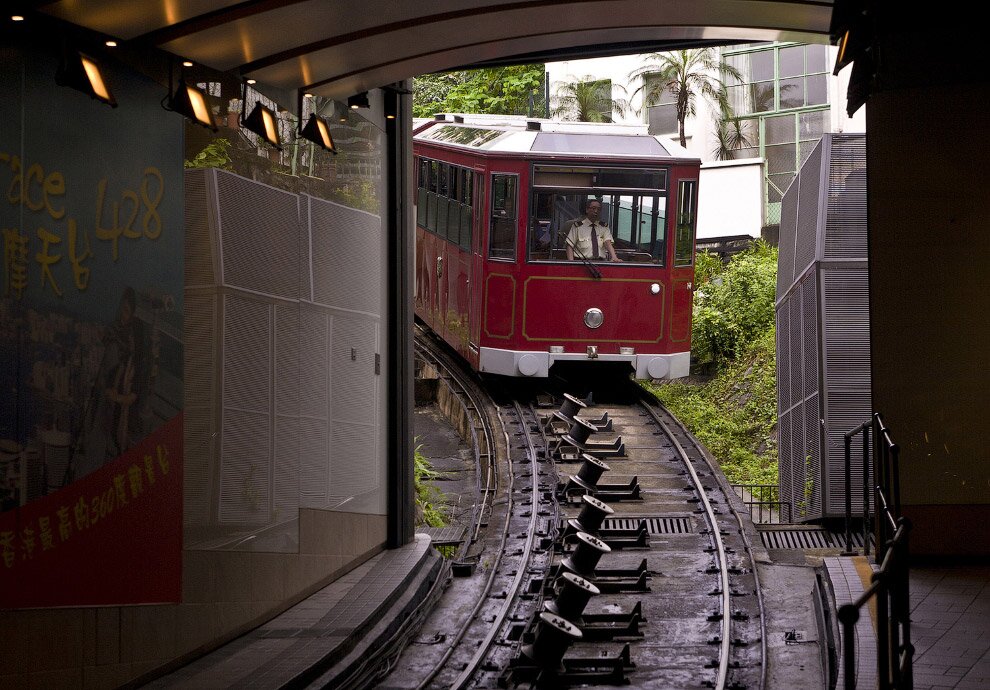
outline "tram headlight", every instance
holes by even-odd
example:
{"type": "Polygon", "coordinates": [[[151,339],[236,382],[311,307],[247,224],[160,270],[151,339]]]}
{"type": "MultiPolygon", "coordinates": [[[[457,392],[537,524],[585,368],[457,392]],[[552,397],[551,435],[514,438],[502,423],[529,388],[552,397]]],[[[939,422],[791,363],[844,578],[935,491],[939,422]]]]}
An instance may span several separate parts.
{"type": "Polygon", "coordinates": [[[594,329],[599,327],[603,324],[604,318],[602,310],[595,308],[589,308],[584,315],[584,322],[587,327],[594,329]]]}
{"type": "Polygon", "coordinates": [[[650,288],[651,294],[655,295],[659,294],[660,290],[660,285],[657,283],[653,283],[650,288]]]}

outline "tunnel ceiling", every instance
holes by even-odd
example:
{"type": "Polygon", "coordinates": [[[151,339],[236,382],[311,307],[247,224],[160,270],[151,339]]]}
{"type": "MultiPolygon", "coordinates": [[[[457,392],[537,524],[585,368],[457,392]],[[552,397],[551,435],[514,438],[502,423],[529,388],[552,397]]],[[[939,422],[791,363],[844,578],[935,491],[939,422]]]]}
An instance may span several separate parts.
{"type": "Polygon", "coordinates": [[[63,0],[33,3],[35,9],[59,19],[127,42],[131,46],[153,47],[222,71],[234,72],[284,91],[299,89],[336,99],[420,74],[473,65],[622,54],[754,40],[826,41],[833,1],[735,0],[546,0],[489,3],[484,0],[296,0],[63,0]]]}

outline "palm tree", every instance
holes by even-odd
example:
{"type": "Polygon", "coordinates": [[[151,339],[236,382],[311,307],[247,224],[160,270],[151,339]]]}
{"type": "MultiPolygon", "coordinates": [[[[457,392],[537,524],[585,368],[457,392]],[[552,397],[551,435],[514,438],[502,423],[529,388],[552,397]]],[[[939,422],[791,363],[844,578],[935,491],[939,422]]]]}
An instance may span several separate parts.
{"type": "Polygon", "coordinates": [[[727,76],[742,82],[742,74],[735,68],[719,60],[714,50],[710,48],[653,53],[646,56],[647,64],[631,73],[629,78],[642,80],[642,84],[634,92],[633,96],[642,92],[644,107],[655,105],[660,102],[662,94],[666,92],[674,96],[680,143],[682,147],[686,146],[684,123],[687,116],[696,114],[697,98],[701,97],[716,105],[722,113],[731,113],[725,85],[722,78],[727,76]]]}
{"type": "MultiPolygon", "coordinates": [[[[551,116],[566,120],[592,122],[612,122],[612,114],[622,114],[629,109],[626,99],[613,99],[612,94],[612,85],[610,80],[601,80],[589,75],[579,79],[571,76],[569,81],[556,83],[556,92],[553,98],[554,106],[551,111],[551,116]]],[[[621,85],[616,87],[622,89],[621,85]]]]}

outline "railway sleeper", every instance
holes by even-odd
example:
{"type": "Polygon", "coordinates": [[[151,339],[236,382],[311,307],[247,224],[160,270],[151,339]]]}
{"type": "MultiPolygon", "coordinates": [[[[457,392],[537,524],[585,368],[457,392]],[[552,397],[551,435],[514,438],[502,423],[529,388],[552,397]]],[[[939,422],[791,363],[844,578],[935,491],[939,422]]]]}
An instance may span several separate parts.
{"type": "Polygon", "coordinates": [[[627,483],[618,483],[598,484],[594,487],[586,485],[579,481],[579,477],[571,475],[568,482],[558,484],[557,493],[558,497],[569,503],[579,503],[583,495],[591,495],[603,501],[642,500],[641,488],[636,475],[627,483]]]}
{"type": "Polygon", "coordinates": [[[551,688],[590,685],[628,685],[627,672],[634,670],[636,665],[631,661],[629,644],[625,644],[615,656],[601,656],[587,657],[569,656],[562,659],[559,665],[548,667],[535,662],[524,654],[517,656],[499,678],[498,686],[504,688],[514,687],[525,684],[537,687],[551,688]]]}
{"type": "MultiPolygon", "coordinates": [[[[650,540],[645,521],[642,521],[640,528],[631,530],[621,529],[601,529],[593,534],[613,550],[622,549],[650,549],[650,540]]],[[[573,542],[570,538],[573,533],[574,528],[569,524],[562,541],[565,551],[569,551],[573,546],[573,542]]]]}

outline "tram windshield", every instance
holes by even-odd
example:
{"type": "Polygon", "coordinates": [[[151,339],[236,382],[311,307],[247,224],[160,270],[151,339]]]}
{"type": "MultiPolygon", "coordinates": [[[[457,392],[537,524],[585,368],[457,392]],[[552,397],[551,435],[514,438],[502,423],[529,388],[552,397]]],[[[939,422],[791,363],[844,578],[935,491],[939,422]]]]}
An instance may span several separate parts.
{"type": "Polygon", "coordinates": [[[599,262],[609,261],[611,257],[604,245],[609,239],[620,261],[638,264],[662,265],[666,252],[667,170],[576,167],[536,165],[534,170],[528,244],[528,259],[535,262],[568,260],[568,245],[572,257],[599,262]],[[592,220],[596,222],[596,240],[592,245],[590,228],[592,220]],[[589,214],[588,205],[595,201],[600,208],[596,215],[593,207],[589,214]]]}
{"type": "MultiPolygon", "coordinates": [[[[531,261],[552,261],[567,260],[567,244],[572,244],[572,255],[575,241],[580,241],[578,231],[572,228],[580,224],[590,225],[586,209],[590,201],[597,201],[602,206],[597,223],[606,225],[607,231],[598,230],[598,238],[610,238],[620,260],[633,263],[662,264],[666,245],[666,195],[658,193],[650,194],[630,194],[614,192],[589,193],[564,190],[556,191],[534,191],[534,201],[529,234],[529,257],[531,261]]],[[[595,261],[609,261],[604,247],[600,247],[598,256],[585,248],[586,258],[595,261]]]]}

